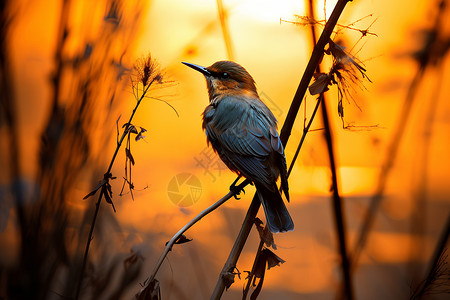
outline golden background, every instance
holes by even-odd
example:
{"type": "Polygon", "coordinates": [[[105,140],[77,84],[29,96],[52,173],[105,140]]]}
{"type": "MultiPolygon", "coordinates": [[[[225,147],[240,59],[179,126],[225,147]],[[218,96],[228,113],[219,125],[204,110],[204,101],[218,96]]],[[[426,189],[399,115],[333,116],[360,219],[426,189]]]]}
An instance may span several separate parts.
{"type": "MultiPolygon", "coordinates": [[[[91,263],[87,272],[100,276],[114,263],[121,269],[123,259],[131,253],[140,253],[141,274],[127,288],[121,298],[131,298],[151,271],[167,240],[194,216],[226,194],[235,177],[206,146],[206,138],[201,128],[201,114],[208,101],[205,81],[202,75],[182,65],[182,61],[208,66],[217,61],[231,58],[246,68],[255,80],[261,97],[275,114],[281,127],[312,51],[310,28],[286,22],[298,20],[293,15],[307,15],[307,3],[302,1],[223,1],[231,48],[227,51],[216,1],[68,1],[69,12],[62,16],[63,1],[21,1],[11,1],[9,9],[11,20],[6,41],[10,74],[9,81],[13,91],[16,119],[13,133],[3,120],[0,124],[1,137],[0,174],[2,210],[0,233],[0,261],[5,270],[19,265],[21,241],[11,185],[18,181],[28,205],[44,190],[39,156],[42,134],[51,119],[55,87],[52,82],[57,66],[55,55],[62,23],[66,23],[68,34],[62,49],[63,70],[59,77],[58,107],[64,110],[66,120],[74,119],[84,94],[89,100],[83,131],[88,147],[84,156],[78,156],[77,136],[72,137],[75,144],[61,142],[53,156],[54,162],[68,168],[55,168],[51,176],[60,184],[68,217],[68,232],[83,232],[78,236],[66,236],[67,251],[72,256],[82,252],[97,196],[82,200],[102,178],[116,146],[116,120],[121,125],[128,119],[136,103],[129,79],[135,60],[150,53],[163,70],[166,83],[151,90],[149,95],[168,102],[178,114],[163,102],[152,98],[145,99],[137,111],[132,123],[146,129],[145,140],[132,142],[134,195],[120,196],[126,154],[121,149],[111,172],[117,179],[112,182],[113,200],[117,213],[106,202],[102,201],[90,253],[91,263]],[[169,182],[180,173],[193,174],[201,183],[201,193],[195,204],[184,207],[178,206],[168,198],[169,182]],[[14,180],[8,170],[12,168],[10,135],[15,135],[18,145],[19,174],[14,180]],[[108,19],[114,4],[120,13],[108,19]]],[[[331,87],[326,99],[331,121],[349,253],[353,249],[371,196],[375,193],[383,164],[394,154],[390,149],[405,101],[414,101],[388,177],[385,189],[365,246],[352,277],[356,299],[405,299],[425,275],[438,239],[449,217],[450,196],[450,153],[449,59],[447,54],[427,66],[411,100],[405,100],[419,65],[413,54],[421,49],[438,13],[438,0],[385,1],[357,0],[348,3],[338,23],[355,28],[375,33],[361,38],[361,32],[343,28],[336,37],[363,63],[372,84],[366,80],[349,91],[360,108],[351,100],[344,102],[345,122],[355,127],[344,129],[337,112],[337,92],[331,87]]],[[[275,235],[276,253],[285,263],[266,272],[260,299],[332,299],[340,288],[341,274],[330,194],[331,175],[320,116],[314,122],[289,179],[291,202],[287,205],[296,226],[293,232],[275,235]]],[[[254,192],[254,187],[248,186],[239,201],[232,199],[202,220],[186,233],[192,242],[175,246],[158,273],[163,299],[208,299],[236,237],[254,192]]],[[[316,100],[308,92],[285,151],[288,167],[302,135],[304,118],[309,118],[316,100]]],[[[253,229],[237,265],[238,271],[250,270],[259,240],[253,229]]],[[[222,299],[240,299],[246,273],[242,273],[222,299]]],[[[448,43],[450,26],[448,6],[444,11],[439,33],[448,43]]],[[[2,270],[1,296],[5,296],[7,283],[15,279],[2,270]]],[[[316,2],[317,19],[324,20],[324,3],[316,2]]],[[[328,18],[336,2],[327,0],[325,10],[328,18]]],[[[178,193],[184,195],[195,192],[184,184],[178,193]]],[[[54,281],[52,297],[61,292],[60,283],[54,281]]],[[[434,295],[429,299],[444,299],[445,295],[434,295]]],[[[329,62],[324,59],[323,70],[328,70],[329,62]]]]}

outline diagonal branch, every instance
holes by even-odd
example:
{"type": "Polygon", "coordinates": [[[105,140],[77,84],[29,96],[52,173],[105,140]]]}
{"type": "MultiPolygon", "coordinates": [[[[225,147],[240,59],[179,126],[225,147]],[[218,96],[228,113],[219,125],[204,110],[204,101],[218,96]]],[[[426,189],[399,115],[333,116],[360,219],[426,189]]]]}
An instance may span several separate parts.
{"type": "Polygon", "coordinates": [[[226,286],[224,279],[224,275],[228,273],[233,271],[247,239],[252,227],[258,211],[261,204],[257,194],[255,193],[252,201],[247,213],[240,231],[234,245],[226,262],[222,270],[220,275],[214,291],[210,299],[220,299],[226,286]]]}
{"type": "MultiPolygon", "coordinates": [[[[141,96],[138,100],[127,123],[120,139],[117,144],[116,148],[111,160],[108,168],[105,174],[105,180],[103,186],[109,184],[109,180],[111,177],[106,175],[110,173],[116,158],[119,150],[124,140],[127,135],[131,125],[132,120],[140,104],[144,98],[150,87],[154,83],[155,78],[153,78],[151,82],[144,88],[141,96]]],[[[84,274],[87,262],[90,245],[92,238],[93,233],[102,198],[104,196],[102,191],[99,195],[96,205],[86,245],[85,251],[81,268],[80,275],[77,285],[76,295],[75,299],[79,299],[80,292],[84,274]]]]}
{"type": "MultiPolygon", "coordinates": [[[[290,107],[287,117],[280,133],[280,138],[284,147],[287,144],[299,109],[313,75],[322,58],[325,46],[328,42],[335,26],[342,12],[349,0],[339,0],[334,9],[321,35],[317,44],[314,49],[310,59],[290,107]]],[[[250,232],[252,225],[260,206],[260,202],[256,193],[252,201],[238,236],[220,275],[211,299],[220,299],[225,289],[225,284],[223,275],[235,268],[238,259],[250,232]]]]}
{"type": "Polygon", "coordinates": [[[280,134],[281,141],[285,146],[290,136],[292,129],[294,123],[299,109],[314,73],[322,58],[324,49],[329,40],[335,26],[346,5],[350,0],[339,0],[336,5],[311,55],[311,57],[306,68],[292,102],[280,134]]]}
{"type": "MultiPolygon", "coordinates": [[[[334,155],[332,135],[331,127],[329,121],[324,92],[322,92],[319,97],[317,105],[321,102],[322,117],[325,129],[324,134],[326,140],[332,177],[333,205],[333,209],[336,232],[338,237],[339,251],[341,258],[343,281],[343,286],[345,291],[346,299],[351,300],[353,299],[353,291],[349,261],[346,246],[346,234],[341,199],[338,188],[336,166],[334,155]]],[[[314,19],[314,0],[308,0],[310,17],[314,19]]],[[[312,37],[314,45],[316,45],[316,39],[315,26],[312,24],[311,29],[312,37]]],[[[318,64],[317,69],[318,73],[322,73],[318,64]]]]}

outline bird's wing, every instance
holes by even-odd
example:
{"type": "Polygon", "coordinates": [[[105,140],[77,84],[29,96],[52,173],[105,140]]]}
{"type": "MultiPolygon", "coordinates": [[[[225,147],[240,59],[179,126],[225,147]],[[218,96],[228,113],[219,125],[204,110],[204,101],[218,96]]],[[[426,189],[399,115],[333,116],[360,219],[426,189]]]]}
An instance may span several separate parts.
{"type": "Polygon", "coordinates": [[[238,171],[251,180],[259,182],[268,188],[272,189],[279,173],[274,167],[272,159],[275,151],[284,156],[284,151],[279,137],[275,128],[276,124],[269,119],[266,112],[260,108],[269,110],[264,106],[252,105],[255,103],[233,99],[227,99],[227,101],[222,100],[214,111],[210,112],[211,119],[205,123],[205,131],[209,140],[220,156],[229,167],[238,171]]]}
{"type": "Polygon", "coordinates": [[[281,140],[275,128],[271,127],[270,129],[271,139],[271,144],[273,149],[279,154],[277,158],[278,159],[278,163],[280,174],[281,182],[281,186],[284,193],[288,202],[289,202],[289,190],[287,178],[287,166],[284,152],[284,148],[282,144],[281,140]]]}

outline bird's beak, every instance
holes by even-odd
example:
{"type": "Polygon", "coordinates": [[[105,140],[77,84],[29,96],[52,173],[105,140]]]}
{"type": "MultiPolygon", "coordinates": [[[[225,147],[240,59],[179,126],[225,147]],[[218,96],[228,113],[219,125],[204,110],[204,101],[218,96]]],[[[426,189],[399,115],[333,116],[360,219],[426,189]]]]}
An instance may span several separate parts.
{"type": "Polygon", "coordinates": [[[182,62],[182,63],[191,68],[202,73],[203,75],[207,76],[211,76],[212,74],[208,71],[206,67],[201,66],[185,62],[182,62]]]}

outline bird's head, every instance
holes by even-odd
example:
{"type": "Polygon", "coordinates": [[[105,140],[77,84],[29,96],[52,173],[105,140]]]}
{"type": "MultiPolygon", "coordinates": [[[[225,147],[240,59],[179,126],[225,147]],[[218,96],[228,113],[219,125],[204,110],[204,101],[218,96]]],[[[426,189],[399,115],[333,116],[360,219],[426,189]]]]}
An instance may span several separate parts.
{"type": "Polygon", "coordinates": [[[219,61],[208,67],[204,67],[189,63],[184,62],[182,63],[202,73],[206,78],[210,101],[224,94],[242,94],[257,95],[255,83],[251,75],[240,65],[231,61],[219,61]]]}

